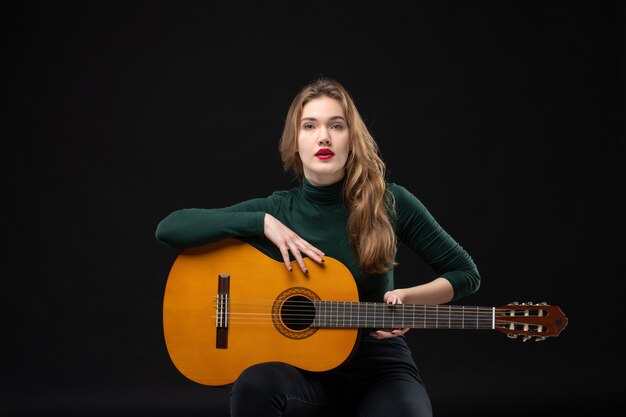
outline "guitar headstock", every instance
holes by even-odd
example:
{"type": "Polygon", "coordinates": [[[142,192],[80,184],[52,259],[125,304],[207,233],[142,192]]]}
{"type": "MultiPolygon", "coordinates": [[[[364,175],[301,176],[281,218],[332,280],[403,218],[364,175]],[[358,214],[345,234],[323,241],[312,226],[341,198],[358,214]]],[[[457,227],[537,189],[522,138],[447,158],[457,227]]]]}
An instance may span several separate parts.
{"type": "Polygon", "coordinates": [[[502,306],[496,308],[495,321],[495,329],[506,334],[511,338],[516,338],[522,336],[523,342],[533,338],[537,341],[545,340],[545,338],[558,336],[563,329],[567,326],[568,322],[567,318],[558,306],[552,306],[545,303],[546,302],[536,304],[529,302],[521,303],[513,302],[506,305],[502,306]]]}

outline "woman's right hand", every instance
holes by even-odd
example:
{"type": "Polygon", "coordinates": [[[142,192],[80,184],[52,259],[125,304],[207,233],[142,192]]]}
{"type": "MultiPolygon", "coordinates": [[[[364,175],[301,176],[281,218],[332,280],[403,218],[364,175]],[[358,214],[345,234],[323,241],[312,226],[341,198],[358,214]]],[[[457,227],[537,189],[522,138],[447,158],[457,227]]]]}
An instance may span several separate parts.
{"type": "Polygon", "coordinates": [[[321,264],[325,261],[320,257],[325,255],[322,251],[311,245],[277,219],[268,213],[266,213],[264,219],[264,235],[278,247],[282,255],[285,264],[288,270],[292,270],[289,253],[291,252],[304,273],[308,273],[308,271],[302,257],[304,254],[314,261],[321,264]]]}

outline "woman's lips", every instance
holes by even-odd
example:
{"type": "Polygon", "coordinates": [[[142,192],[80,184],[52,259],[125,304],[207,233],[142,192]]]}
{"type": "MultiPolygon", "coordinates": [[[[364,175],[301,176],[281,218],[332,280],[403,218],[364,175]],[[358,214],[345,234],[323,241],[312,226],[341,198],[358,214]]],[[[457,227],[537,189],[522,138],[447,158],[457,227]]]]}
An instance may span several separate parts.
{"type": "Polygon", "coordinates": [[[325,160],[332,158],[334,155],[334,154],[330,149],[326,148],[322,148],[315,153],[315,155],[318,159],[325,160]]]}

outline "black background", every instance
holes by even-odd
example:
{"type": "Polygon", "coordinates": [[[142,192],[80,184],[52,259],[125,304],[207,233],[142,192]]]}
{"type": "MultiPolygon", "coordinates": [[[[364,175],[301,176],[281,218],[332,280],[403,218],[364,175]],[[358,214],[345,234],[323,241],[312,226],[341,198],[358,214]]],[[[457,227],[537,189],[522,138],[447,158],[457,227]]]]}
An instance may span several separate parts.
{"type": "MultiPolygon", "coordinates": [[[[561,335],[541,342],[513,340],[498,332],[412,330],[407,336],[439,417],[465,415],[564,415],[575,411],[599,413],[621,405],[622,350],[617,338],[623,328],[620,315],[623,250],[624,170],[622,9],[602,3],[488,2],[399,2],[377,7],[328,3],[242,5],[234,2],[91,2],[22,2],[3,12],[5,54],[3,140],[5,265],[2,290],[4,312],[1,415],[227,415],[228,388],[205,387],[185,379],[170,362],[162,335],[162,297],[169,269],[177,253],[154,239],[156,224],[172,210],[187,207],[218,207],[294,186],[292,175],[282,171],[276,146],[290,101],[303,85],[320,74],[335,77],[347,87],[380,146],[391,180],[409,188],[477,262],[483,279],[481,289],[462,304],[496,306],[513,301],[547,302],[561,307],[571,322],[561,335]]],[[[396,274],[399,286],[413,285],[434,275],[402,247],[396,274]]]]}

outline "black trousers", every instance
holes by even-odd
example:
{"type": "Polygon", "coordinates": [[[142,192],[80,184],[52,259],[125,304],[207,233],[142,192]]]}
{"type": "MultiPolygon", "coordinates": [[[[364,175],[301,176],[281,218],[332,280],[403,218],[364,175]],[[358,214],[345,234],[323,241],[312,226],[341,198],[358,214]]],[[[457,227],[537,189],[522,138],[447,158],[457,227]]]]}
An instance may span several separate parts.
{"type": "Polygon", "coordinates": [[[407,417],[432,417],[431,403],[404,336],[380,340],[365,336],[359,342],[358,350],[350,361],[337,369],[325,372],[306,372],[284,363],[274,362],[255,365],[245,370],[233,385],[230,400],[231,417],[307,416],[378,417],[398,416],[407,417]]]}

